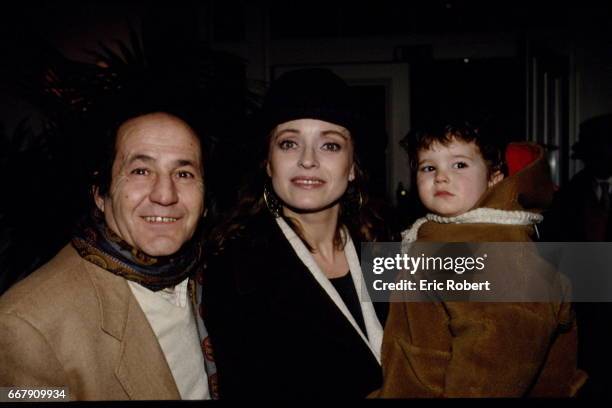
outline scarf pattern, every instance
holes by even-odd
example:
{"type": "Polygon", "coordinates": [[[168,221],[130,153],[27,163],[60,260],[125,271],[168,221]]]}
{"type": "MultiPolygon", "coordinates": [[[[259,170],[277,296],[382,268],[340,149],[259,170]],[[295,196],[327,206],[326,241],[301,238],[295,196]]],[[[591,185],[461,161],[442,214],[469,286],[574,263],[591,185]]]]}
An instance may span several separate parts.
{"type": "Polygon", "coordinates": [[[201,265],[202,251],[201,244],[195,240],[188,241],[175,255],[152,257],[133,247],[111,230],[106,224],[101,212],[96,209],[90,216],[80,223],[71,241],[73,246],[82,258],[114,274],[135,282],[153,291],[158,291],[167,287],[173,287],[188,277],[193,275],[201,265]]]}

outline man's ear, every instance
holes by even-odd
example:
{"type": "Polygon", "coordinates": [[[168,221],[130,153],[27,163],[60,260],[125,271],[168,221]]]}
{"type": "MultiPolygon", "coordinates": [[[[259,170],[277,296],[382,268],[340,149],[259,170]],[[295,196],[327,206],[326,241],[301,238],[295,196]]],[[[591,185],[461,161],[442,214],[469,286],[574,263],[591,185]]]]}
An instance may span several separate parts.
{"type": "Polygon", "coordinates": [[[494,186],[504,179],[504,175],[502,171],[498,170],[494,171],[489,177],[488,185],[488,189],[494,186]]]}
{"type": "Polygon", "coordinates": [[[99,193],[99,187],[97,186],[92,186],[92,191],[94,199],[95,204],[100,211],[104,212],[104,199],[99,193]]]}

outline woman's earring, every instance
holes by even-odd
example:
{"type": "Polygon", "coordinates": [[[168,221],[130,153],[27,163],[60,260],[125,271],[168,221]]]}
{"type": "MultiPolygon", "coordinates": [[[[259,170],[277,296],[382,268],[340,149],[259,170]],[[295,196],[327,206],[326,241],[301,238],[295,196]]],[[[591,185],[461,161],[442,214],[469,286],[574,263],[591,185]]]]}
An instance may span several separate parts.
{"type": "Polygon", "coordinates": [[[264,201],[268,209],[274,216],[276,218],[280,217],[282,206],[280,202],[273,192],[272,194],[268,188],[268,184],[266,183],[263,194],[264,201]]]}
{"type": "Polygon", "coordinates": [[[358,207],[358,211],[361,211],[361,209],[363,205],[363,197],[361,191],[359,191],[358,207]]]}

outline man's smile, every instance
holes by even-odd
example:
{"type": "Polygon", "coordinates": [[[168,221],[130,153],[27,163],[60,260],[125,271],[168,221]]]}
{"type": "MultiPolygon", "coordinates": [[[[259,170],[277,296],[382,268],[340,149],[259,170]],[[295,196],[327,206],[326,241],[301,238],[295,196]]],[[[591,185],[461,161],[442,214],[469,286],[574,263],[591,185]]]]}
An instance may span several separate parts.
{"type": "Polygon", "coordinates": [[[160,224],[160,223],[164,224],[177,222],[179,218],[171,217],[151,216],[144,216],[140,218],[142,218],[148,223],[156,224],[160,224]]]}

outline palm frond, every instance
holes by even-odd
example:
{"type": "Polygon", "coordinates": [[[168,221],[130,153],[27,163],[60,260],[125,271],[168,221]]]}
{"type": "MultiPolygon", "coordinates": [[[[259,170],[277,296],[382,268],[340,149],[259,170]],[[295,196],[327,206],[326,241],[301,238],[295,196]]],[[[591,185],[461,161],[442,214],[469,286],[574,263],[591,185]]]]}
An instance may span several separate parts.
{"type": "Polygon", "coordinates": [[[154,95],[157,99],[180,103],[198,114],[192,116],[211,130],[205,134],[213,150],[218,147],[207,181],[211,186],[218,186],[216,194],[223,209],[232,203],[236,190],[234,181],[239,180],[244,169],[233,166],[228,170],[228,162],[242,163],[242,156],[250,155],[246,141],[251,137],[241,129],[246,118],[260,107],[265,84],[246,80],[246,61],[230,54],[212,50],[202,42],[195,49],[190,45],[178,44],[176,48],[192,54],[178,57],[179,62],[154,53],[130,23],[128,40],[100,41],[95,49],[84,50],[96,63],[87,63],[70,60],[54,47],[42,40],[37,51],[43,64],[23,64],[12,90],[36,107],[44,115],[43,129],[37,133],[31,130],[30,118],[23,118],[10,133],[0,125],[0,182],[16,199],[0,201],[0,293],[12,282],[30,272],[52,256],[68,239],[72,221],[81,213],[88,203],[85,191],[87,187],[86,170],[91,165],[92,147],[97,129],[102,128],[130,95],[139,95],[144,99],[154,95]],[[20,169],[19,178],[10,178],[20,169]]]}

